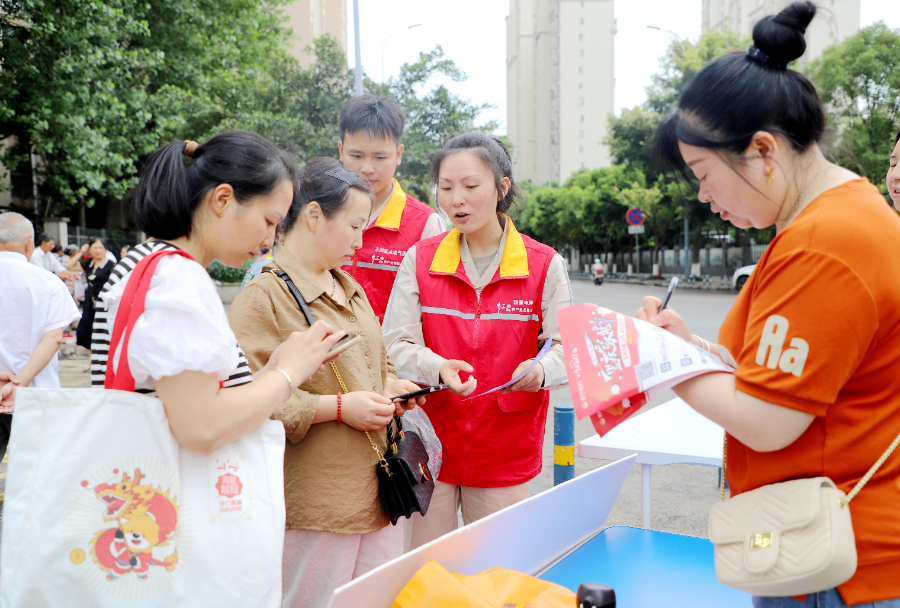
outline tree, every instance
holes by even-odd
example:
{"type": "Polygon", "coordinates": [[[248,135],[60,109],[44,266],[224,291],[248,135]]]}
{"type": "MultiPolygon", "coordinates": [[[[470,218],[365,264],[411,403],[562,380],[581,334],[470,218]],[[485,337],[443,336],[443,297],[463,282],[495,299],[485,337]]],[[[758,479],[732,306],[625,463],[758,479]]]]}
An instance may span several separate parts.
{"type": "Polygon", "coordinates": [[[254,83],[267,81],[264,74],[286,54],[283,47],[289,33],[279,25],[282,19],[277,2],[266,0],[160,0],[152,2],[133,0],[0,0],[0,138],[13,136],[18,143],[0,158],[5,167],[14,167],[31,150],[41,158],[39,173],[44,212],[63,213],[76,205],[82,226],[86,209],[99,200],[120,199],[133,184],[142,160],[165,139],[198,139],[230,115],[255,104],[254,83]]]}
{"type": "Polygon", "coordinates": [[[135,173],[137,157],[153,148],[156,139],[144,129],[150,118],[147,109],[147,94],[142,84],[146,73],[159,65],[163,58],[149,50],[133,48],[132,41],[148,34],[147,24],[136,19],[122,2],[58,0],[21,2],[0,0],[0,139],[12,136],[19,145],[8,148],[0,160],[7,167],[14,167],[32,151],[42,159],[42,197],[45,215],[52,204],[61,210],[77,202],[82,207],[93,204],[98,196],[121,196],[129,177],[135,173]]]}
{"type": "Polygon", "coordinates": [[[451,137],[467,131],[478,130],[492,133],[500,126],[495,120],[476,127],[476,122],[480,114],[493,106],[489,104],[474,104],[453,93],[443,84],[426,91],[426,86],[437,76],[447,77],[453,82],[463,82],[468,77],[450,60],[446,58],[442,49],[438,44],[433,51],[420,53],[418,61],[402,65],[398,76],[390,78],[383,86],[366,78],[366,87],[371,93],[393,96],[402,106],[407,117],[407,122],[402,141],[405,147],[402,164],[398,167],[397,178],[404,182],[405,188],[418,199],[428,203],[431,199],[430,157],[451,137]]]}
{"type": "Polygon", "coordinates": [[[831,152],[832,159],[839,164],[866,177],[885,193],[884,175],[894,143],[894,136],[900,126],[900,72],[897,61],[897,50],[900,46],[900,30],[889,29],[883,22],[878,22],[824,51],[821,57],[808,66],[807,72],[816,84],[823,100],[827,105],[830,120],[839,137],[838,143],[831,152]]]}

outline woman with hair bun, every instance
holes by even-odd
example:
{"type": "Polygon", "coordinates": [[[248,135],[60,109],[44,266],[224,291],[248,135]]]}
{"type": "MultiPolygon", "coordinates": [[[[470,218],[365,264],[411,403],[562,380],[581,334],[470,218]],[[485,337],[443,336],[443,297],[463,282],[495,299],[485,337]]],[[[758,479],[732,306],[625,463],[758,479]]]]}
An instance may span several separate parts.
{"type": "MultiPolygon", "coordinates": [[[[711,373],[688,380],[673,389],[680,398],[726,430],[727,450],[724,467],[733,497],[777,482],[826,476],[848,494],[900,434],[900,374],[895,373],[900,342],[900,263],[895,250],[900,238],[900,220],[873,185],[849,171],[827,161],[818,145],[825,129],[825,113],[812,81],[787,66],[805,52],[804,32],[817,11],[813,3],[799,1],[755,24],[750,51],[720,57],[701,70],[682,92],[677,110],[660,125],[656,145],[661,161],[699,180],[699,200],[739,228],[776,228],[776,234],[722,325],[717,344],[692,335],[683,319],[671,307],[659,312],[660,300],[648,296],[637,315],[735,364],[736,374],[711,373]]],[[[754,607],[843,606],[900,607],[900,519],[898,515],[900,454],[890,455],[849,504],[859,565],[851,578],[800,600],[787,597],[754,597],[754,607]]]]}
{"type": "Polygon", "coordinates": [[[460,507],[465,525],[528,497],[528,482],[541,472],[541,456],[550,390],[565,387],[567,382],[556,311],[573,303],[564,260],[553,249],[519,233],[506,213],[519,197],[508,149],[499,139],[474,131],[453,138],[433,157],[432,176],[437,187],[437,202],[455,226],[451,232],[421,241],[408,251],[400,267],[383,324],[388,350],[402,377],[424,385],[447,383],[451,390],[433,393],[424,406],[443,445],[443,463],[427,515],[413,515],[411,548],[415,548],[456,529],[460,507]],[[481,393],[506,383],[529,367],[547,340],[553,341],[549,353],[515,384],[501,392],[481,393]]]}

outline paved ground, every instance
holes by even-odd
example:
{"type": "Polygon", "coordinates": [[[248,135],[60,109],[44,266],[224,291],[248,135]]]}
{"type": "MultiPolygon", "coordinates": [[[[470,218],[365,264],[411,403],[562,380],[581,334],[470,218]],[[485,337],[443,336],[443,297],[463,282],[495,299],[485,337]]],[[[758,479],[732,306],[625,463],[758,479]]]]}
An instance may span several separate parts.
{"type": "MultiPolygon", "coordinates": [[[[670,465],[653,468],[652,485],[652,528],[703,537],[707,534],[708,509],[717,499],[718,469],[691,465],[670,465]]],[[[670,305],[686,319],[693,332],[713,340],[735,297],[733,293],[709,291],[684,290],[676,292],[670,305]]],[[[632,316],[644,295],[664,296],[665,288],[646,285],[610,284],[596,286],[586,281],[572,281],[575,303],[591,302],[632,316]]],[[[641,526],[641,490],[640,465],[635,465],[629,475],[611,514],[608,524],[641,526]]],[[[543,451],[543,472],[531,483],[531,493],[536,494],[553,486],[553,405],[572,403],[568,389],[552,392],[543,451]]],[[[87,361],[87,351],[73,345],[64,345],[60,360],[60,378],[63,387],[90,387],[89,372],[83,371],[87,361]]],[[[576,457],[576,476],[606,465],[607,461],[590,460],[576,457]]],[[[589,420],[585,419],[575,424],[576,443],[596,433],[589,420]]],[[[644,408],[652,408],[673,398],[674,394],[667,390],[644,408]]],[[[0,467],[0,501],[5,490],[7,461],[5,457],[0,467]]]]}
{"type": "MultiPolygon", "coordinates": [[[[718,498],[718,468],[689,465],[670,465],[652,468],[652,509],[651,528],[702,537],[707,537],[708,515],[709,509],[718,498]]],[[[719,328],[736,296],[733,292],[678,290],[669,304],[686,319],[692,332],[710,339],[716,339],[719,328]]],[[[607,283],[598,287],[586,281],[572,281],[575,303],[589,302],[631,315],[637,310],[644,295],[664,296],[665,288],[635,285],[607,283]]],[[[607,524],[641,526],[641,465],[633,465],[607,524]]],[[[551,488],[553,483],[553,406],[572,402],[568,389],[552,392],[543,451],[543,471],[531,484],[531,495],[551,488]]],[[[575,473],[580,475],[605,465],[608,461],[583,459],[576,456],[575,473]]],[[[595,434],[589,418],[575,423],[575,443],[595,434]]],[[[671,391],[666,391],[648,404],[646,410],[676,397],[671,391]]]]}

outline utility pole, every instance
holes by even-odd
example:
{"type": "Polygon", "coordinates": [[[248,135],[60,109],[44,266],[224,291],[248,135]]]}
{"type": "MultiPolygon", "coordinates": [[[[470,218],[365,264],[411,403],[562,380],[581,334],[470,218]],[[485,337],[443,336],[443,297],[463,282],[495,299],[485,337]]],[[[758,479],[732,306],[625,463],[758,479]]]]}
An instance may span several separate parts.
{"type": "Polygon", "coordinates": [[[363,86],[363,81],[361,57],[360,31],[359,8],[359,0],[353,0],[354,16],[355,42],[355,55],[356,65],[354,71],[355,80],[354,91],[354,96],[360,96],[364,93],[363,86]]]}

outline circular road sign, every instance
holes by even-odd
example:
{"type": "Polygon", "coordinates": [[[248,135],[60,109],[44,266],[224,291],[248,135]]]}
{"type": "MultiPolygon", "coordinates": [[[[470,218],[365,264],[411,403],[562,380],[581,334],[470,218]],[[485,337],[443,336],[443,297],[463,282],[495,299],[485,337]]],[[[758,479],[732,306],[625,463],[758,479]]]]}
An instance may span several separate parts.
{"type": "Polygon", "coordinates": [[[645,218],[644,214],[638,207],[633,207],[628,210],[626,216],[627,224],[635,226],[644,224],[645,218]]]}

